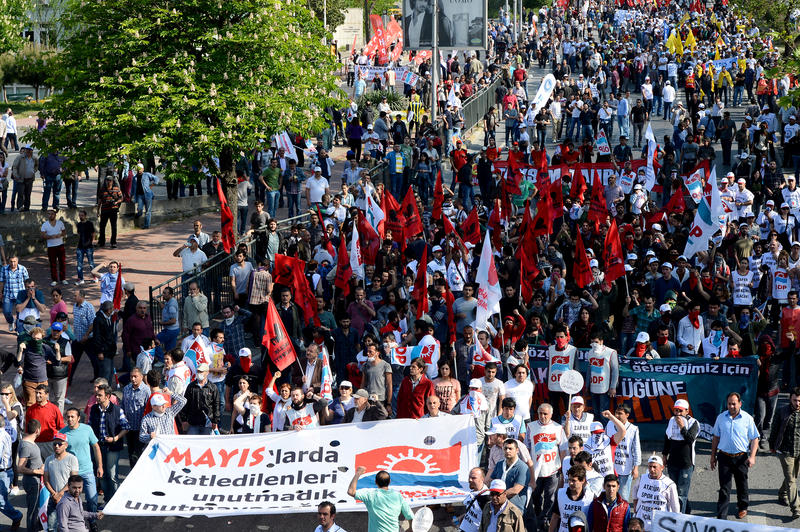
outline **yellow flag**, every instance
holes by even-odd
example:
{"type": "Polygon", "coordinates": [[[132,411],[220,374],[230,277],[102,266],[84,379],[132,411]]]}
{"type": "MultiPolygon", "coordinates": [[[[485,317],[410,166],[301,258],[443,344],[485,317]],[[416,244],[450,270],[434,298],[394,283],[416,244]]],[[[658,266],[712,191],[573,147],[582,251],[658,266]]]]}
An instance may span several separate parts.
{"type": "Polygon", "coordinates": [[[688,33],[686,38],[684,42],[684,46],[691,49],[693,52],[697,45],[696,40],[694,36],[692,31],[690,30],[688,33]]]}
{"type": "Polygon", "coordinates": [[[668,51],[672,54],[674,54],[677,48],[675,42],[676,37],[674,28],[667,39],[666,44],[668,51]]]}
{"type": "Polygon", "coordinates": [[[690,15],[688,13],[683,16],[678,25],[678,28],[682,27],[685,22],[690,19],[690,15]]]}
{"type": "Polygon", "coordinates": [[[684,52],[683,44],[682,43],[680,38],[678,34],[676,33],[674,40],[674,44],[676,49],[676,51],[679,56],[683,56],[684,52]]]}
{"type": "Polygon", "coordinates": [[[716,47],[715,45],[715,60],[719,60],[721,59],[720,52],[718,44],[716,47]]]}

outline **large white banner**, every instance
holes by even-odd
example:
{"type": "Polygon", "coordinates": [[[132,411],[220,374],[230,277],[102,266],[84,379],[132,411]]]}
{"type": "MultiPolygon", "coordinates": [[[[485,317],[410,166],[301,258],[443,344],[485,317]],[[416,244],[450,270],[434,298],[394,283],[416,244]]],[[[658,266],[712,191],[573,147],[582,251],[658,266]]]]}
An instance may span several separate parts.
{"type": "Polygon", "coordinates": [[[696,531],[741,532],[766,532],[789,531],[796,531],[800,529],[774,526],[759,525],[750,523],[715,519],[677,513],[658,511],[654,513],[651,532],[673,532],[696,531]]]}
{"type": "Polygon", "coordinates": [[[313,512],[322,500],[332,501],[341,511],[364,511],[364,506],[347,495],[347,488],[357,467],[364,466],[367,472],[359,479],[358,488],[375,487],[375,474],[383,469],[391,474],[390,488],[401,492],[411,506],[462,501],[469,494],[468,473],[476,465],[477,447],[473,416],[460,415],[416,420],[394,420],[330,426],[314,429],[251,435],[209,436],[159,436],[148,445],[138,462],[103,511],[110,515],[186,516],[197,515],[216,516],[313,512]]]}

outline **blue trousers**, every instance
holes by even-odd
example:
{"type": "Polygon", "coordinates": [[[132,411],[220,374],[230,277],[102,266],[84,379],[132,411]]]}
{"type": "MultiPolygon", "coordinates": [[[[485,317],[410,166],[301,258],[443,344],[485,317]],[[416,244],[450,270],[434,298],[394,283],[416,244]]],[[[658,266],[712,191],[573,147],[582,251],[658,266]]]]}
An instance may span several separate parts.
{"type": "Polygon", "coordinates": [[[680,502],[680,513],[689,513],[690,509],[688,500],[688,496],[690,491],[692,477],[694,469],[694,466],[681,469],[667,466],[667,473],[669,478],[675,482],[680,502]]]}
{"type": "Polygon", "coordinates": [[[280,196],[280,191],[276,190],[272,190],[270,191],[266,191],[266,205],[267,211],[271,218],[275,218],[279,200],[280,196]]]}
{"type": "Polygon", "coordinates": [[[9,499],[9,492],[12,481],[13,471],[10,469],[0,474],[0,505],[1,503],[0,512],[7,517],[13,522],[22,519],[23,514],[13,506],[9,499]]]}
{"type": "Polygon", "coordinates": [[[44,177],[42,204],[42,210],[46,209],[50,200],[51,190],[53,197],[53,208],[58,210],[62,183],[61,176],[62,175],[44,177]]]}
{"type": "Polygon", "coordinates": [[[83,270],[83,266],[84,258],[86,258],[89,264],[90,270],[94,270],[95,264],[93,257],[94,247],[90,247],[85,249],[80,248],[76,248],[76,263],[77,275],[79,280],[84,280],[83,270]]]}
{"type": "Polygon", "coordinates": [[[136,206],[136,218],[144,214],[145,218],[142,228],[148,228],[150,227],[153,196],[137,194],[134,199],[136,206]]]}

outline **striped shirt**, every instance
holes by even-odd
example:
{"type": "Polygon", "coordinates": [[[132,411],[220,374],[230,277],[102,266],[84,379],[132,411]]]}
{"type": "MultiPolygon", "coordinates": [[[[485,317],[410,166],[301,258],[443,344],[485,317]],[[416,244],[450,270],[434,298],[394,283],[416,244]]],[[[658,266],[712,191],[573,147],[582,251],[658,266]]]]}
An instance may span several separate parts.
{"type": "Polygon", "coordinates": [[[149,387],[141,382],[138,388],[134,388],[131,382],[123,390],[122,407],[128,420],[130,430],[138,430],[140,429],[145,407],[151,392],[149,387]]]}
{"type": "Polygon", "coordinates": [[[159,416],[152,412],[145,415],[141,422],[139,438],[141,442],[148,443],[151,438],[151,433],[162,434],[175,434],[175,418],[180,411],[185,405],[187,401],[185,397],[174,393],[171,397],[172,401],[172,405],[166,409],[163,415],[159,416]]]}
{"type": "Polygon", "coordinates": [[[5,265],[0,271],[0,280],[3,284],[3,300],[15,300],[19,292],[25,289],[24,283],[29,277],[28,270],[23,266],[19,264],[15,270],[11,269],[10,265],[5,265]]]}
{"type": "Polygon", "coordinates": [[[93,305],[87,301],[84,301],[81,305],[75,304],[73,310],[73,324],[75,339],[79,342],[87,333],[94,320],[95,312],[93,305]]]}

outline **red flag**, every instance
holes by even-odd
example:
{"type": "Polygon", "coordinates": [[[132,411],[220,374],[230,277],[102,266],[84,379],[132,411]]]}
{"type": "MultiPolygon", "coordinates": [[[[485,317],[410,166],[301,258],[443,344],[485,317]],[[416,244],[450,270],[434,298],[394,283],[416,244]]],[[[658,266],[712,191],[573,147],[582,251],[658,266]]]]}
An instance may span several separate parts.
{"type": "Polygon", "coordinates": [[[228,205],[227,200],[221,185],[221,179],[216,180],[218,198],[220,199],[221,223],[222,243],[226,253],[231,253],[236,244],[236,240],[233,227],[234,217],[228,205]]]}
{"type": "Polygon", "coordinates": [[[381,240],[379,235],[367,220],[363,212],[359,210],[358,217],[358,230],[364,262],[368,264],[374,265],[376,260],[377,255],[380,248],[381,240]]]}
{"type": "Polygon", "coordinates": [[[462,232],[464,240],[473,244],[476,245],[481,242],[481,237],[480,226],[476,207],[475,206],[461,225],[462,232]]]}
{"type": "Polygon", "coordinates": [[[537,213],[532,222],[532,227],[533,235],[536,236],[550,235],[553,230],[553,218],[552,211],[553,209],[552,202],[549,190],[541,190],[540,195],[541,201],[538,202],[537,207],[537,213]]]}
{"type": "Polygon", "coordinates": [[[350,292],[350,280],[353,274],[346,243],[346,239],[344,234],[341,234],[339,249],[339,253],[337,259],[337,267],[335,281],[334,285],[342,291],[340,295],[343,299],[348,296],[350,292]]]}
{"type": "Polygon", "coordinates": [[[576,245],[573,269],[573,276],[576,283],[579,287],[583,288],[593,282],[594,278],[590,265],[590,261],[586,252],[581,233],[580,228],[576,226],[577,235],[576,236],[576,245]]]}
{"type": "Polygon", "coordinates": [[[453,309],[455,298],[450,289],[449,284],[445,283],[445,299],[448,316],[448,340],[450,344],[455,344],[456,340],[456,330],[455,313],[453,309]]]}
{"type": "MultiPolygon", "coordinates": [[[[267,393],[269,383],[272,381],[273,375],[271,368],[267,364],[264,381],[262,387],[262,404],[261,411],[270,415],[270,418],[274,408],[274,404],[269,397],[267,393]]],[[[274,384],[271,389],[278,396],[278,391],[277,384],[274,384]]]]}
{"type": "Polygon", "coordinates": [[[271,360],[282,371],[288,367],[296,361],[296,356],[292,342],[288,335],[273,301],[269,298],[262,341],[262,345],[266,347],[271,360]]]}
{"type": "MultiPolygon", "coordinates": [[[[528,229],[522,235],[517,249],[516,256],[520,261],[521,294],[524,302],[529,302],[533,293],[533,283],[540,272],[537,265],[538,247],[536,237],[533,233],[531,224],[528,224],[528,229]]],[[[527,201],[526,204],[526,217],[529,211],[527,201]]]]}
{"type": "Polygon", "coordinates": [[[427,280],[426,276],[427,270],[427,245],[423,250],[422,256],[418,264],[416,278],[412,295],[417,307],[416,318],[419,319],[422,317],[423,313],[428,311],[427,284],[427,280]]]}
{"type": "MultiPolygon", "coordinates": [[[[122,270],[121,266],[118,266],[117,278],[116,280],[113,299],[113,307],[114,311],[119,311],[122,307],[123,288],[122,285],[122,270]]],[[[115,313],[115,320],[118,319],[118,314],[115,313]]]]}
{"type": "Polygon", "coordinates": [[[317,214],[321,230],[322,230],[322,243],[324,247],[332,257],[336,254],[335,249],[328,236],[326,226],[321,212],[321,208],[317,205],[316,210],[317,214]]]}
{"type": "Polygon", "coordinates": [[[663,222],[667,222],[667,218],[664,210],[659,210],[649,214],[645,215],[645,225],[646,229],[651,229],[652,225],[657,223],[660,224],[663,222]]]}
{"type": "Polygon", "coordinates": [[[442,208],[444,197],[441,170],[437,171],[437,177],[434,188],[432,211],[432,219],[437,220],[442,218],[442,208]]]}
{"type": "Polygon", "coordinates": [[[405,250],[404,228],[406,221],[401,212],[400,206],[390,192],[384,190],[381,200],[381,208],[386,216],[384,223],[384,231],[391,231],[392,240],[399,243],[402,250],[405,250]]]}
{"type": "Polygon", "coordinates": [[[564,215],[563,192],[562,188],[563,188],[560,176],[556,181],[552,182],[550,186],[550,194],[552,201],[553,212],[552,214],[554,220],[564,215]]]}
{"type": "MultiPolygon", "coordinates": [[[[575,197],[579,203],[583,203],[585,193],[588,188],[582,173],[580,166],[575,169],[573,176],[570,189],[570,196],[574,201],[575,197]]],[[[562,167],[562,177],[564,170],[562,167]]]]}
{"type": "Polygon", "coordinates": [[[289,287],[293,285],[293,269],[295,266],[295,262],[297,259],[285,255],[277,254],[275,256],[273,270],[272,272],[273,282],[289,287]]]}
{"type": "Polygon", "coordinates": [[[413,187],[409,187],[400,208],[402,215],[405,219],[405,223],[403,232],[404,240],[407,237],[411,237],[423,232],[424,228],[422,223],[414,193],[413,187]]]}
{"type": "Polygon", "coordinates": [[[617,225],[616,218],[612,220],[605,239],[603,253],[603,259],[605,270],[605,281],[612,282],[618,278],[625,275],[624,261],[622,248],[617,225]]]}
{"type": "Polygon", "coordinates": [[[491,230],[491,240],[495,248],[496,249],[500,249],[502,245],[501,239],[502,227],[501,222],[502,214],[501,199],[494,199],[494,208],[493,208],[488,221],[488,225],[491,230]]]}
{"type": "Polygon", "coordinates": [[[316,299],[305,276],[305,261],[296,258],[296,265],[293,269],[294,285],[294,299],[302,311],[305,325],[312,322],[316,325],[321,324],[317,313],[316,299]]]}
{"type": "Polygon", "coordinates": [[[596,170],[592,190],[592,194],[588,216],[588,221],[594,221],[595,231],[596,233],[598,231],[600,223],[605,222],[609,215],[603,191],[603,186],[601,178],[598,172],[596,170]]]}
{"type": "Polygon", "coordinates": [[[377,49],[380,63],[384,64],[388,58],[388,44],[386,40],[386,32],[384,28],[382,18],[378,15],[370,15],[370,22],[372,26],[374,34],[374,37],[377,41],[377,49]]]}
{"type": "Polygon", "coordinates": [[[683,214],[686,209],[682,188],[679,188],[671,197],[665,209],[669,213],[683,214]]]}

